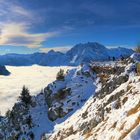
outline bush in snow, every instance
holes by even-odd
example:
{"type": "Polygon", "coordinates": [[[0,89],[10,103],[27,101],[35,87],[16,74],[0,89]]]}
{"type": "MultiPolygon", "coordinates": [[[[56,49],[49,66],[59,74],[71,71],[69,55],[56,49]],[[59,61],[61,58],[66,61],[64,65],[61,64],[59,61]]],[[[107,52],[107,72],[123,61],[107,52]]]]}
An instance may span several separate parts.
{"type": "Polygon", "coordinates": [[[30,115],[28,115],[30,116],[26,118],[26,122],[28,125],[30,129],[32,126],[32,119],[30,115]]]}
{"type": "Polygon", "coordinates": [[[60,70],[57,74],[56,79],[58,80],[62,80],[63,82],[64,78],[64,71],[65,70],[61,69],[60,70]]]}
{"type": "Polygon", "coordinates": [[[66,90],[65,89],[62,89],[58,90],[58,91],[56,95],[56,98],[61,100],[65,98],[66,94],[66,90]]]}

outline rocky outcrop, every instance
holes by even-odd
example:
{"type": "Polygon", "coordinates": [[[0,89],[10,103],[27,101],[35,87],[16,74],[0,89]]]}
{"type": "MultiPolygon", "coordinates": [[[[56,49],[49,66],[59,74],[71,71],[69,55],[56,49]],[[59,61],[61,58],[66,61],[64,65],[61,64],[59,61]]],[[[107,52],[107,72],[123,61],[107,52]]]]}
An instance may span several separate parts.
{"type": "Polygon", "coordinates": [[[46,102],[48,106],[48,116],[50,120],[54,121],[59,118],[61,118],[65,116],[79,107],[92,95],[95,89],[93,82],[94,81],[93,76],[93,72],[90,67],[85,65],[85,66],[80,67],[78,70],[76,69],[68,71],[65,75],[63,79],[64,80],[57,80],[51,84],[48,85],[44,90],[44,91],[46,98],[46,102]]]}
{"type": "Polygon", "coordinates": [[[2,75],[6,76],[10,75],[10,73],[6,68],[5,66],[0,65],[0,75],[2,75]]]}
{"type": "MultiPolygon", "coordinates": [[[[85,140],[92,139],[103,139],[108,140],[119,139],[123,139],[138,125],[139,121],[139,104],[140,100],[139,95],[140,91],[139,90],[140,80],[137,76],[135,69],[132,69],[132,66],[137,64],[131,64],[130,63],[126,70],[125,66],[116,66],[118,67],[114,72],[114,67],[110,66],[111,67],[101,66],[92,66],[92,71],[96,72],[97,84],[97,90],[93,98],[90,98],[82,108],[81,111],[78,111],[72,116],[62,124],[59,131],[55,130],[55,131],[48,139],[50,140],[57,139],[55,140],[74,139],[78,139],[80,138],[85,140]],[[72,129],[72,134],[66,133],[72,129]],[[132,72],[135,76],[130,77],[132,72]],[[127,125],[130,127],[127,129],[127,125]],[[131,125],[131,120],[132,122],[132,128],[131,125]],[[135,116],[133,120],[133,115],[135,116]],[[117,133],[117,135],[114,134],[117,133]]],[[[60,128],[58,124],[57,129],[60,128]]]]}

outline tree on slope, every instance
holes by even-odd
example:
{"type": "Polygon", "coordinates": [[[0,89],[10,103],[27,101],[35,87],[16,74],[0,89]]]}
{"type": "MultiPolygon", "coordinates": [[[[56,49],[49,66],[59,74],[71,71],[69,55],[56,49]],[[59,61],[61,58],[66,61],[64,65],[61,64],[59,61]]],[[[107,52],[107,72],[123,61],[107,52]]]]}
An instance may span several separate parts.
{"type": "Polygon", "coordinates": [[[31,98],[30,94],[29,89],[24,86],[23,85],[22,91],[19,98],[24,104],[25,102],[25,105],[29,105],[31,102],[31,98]]]}
{"type": "Polygon", "coordinates": [[[61,69],[60,70],[57,74],[56,79],[59,80],[64,80],[64,71],[65,70],[61,69]]]}

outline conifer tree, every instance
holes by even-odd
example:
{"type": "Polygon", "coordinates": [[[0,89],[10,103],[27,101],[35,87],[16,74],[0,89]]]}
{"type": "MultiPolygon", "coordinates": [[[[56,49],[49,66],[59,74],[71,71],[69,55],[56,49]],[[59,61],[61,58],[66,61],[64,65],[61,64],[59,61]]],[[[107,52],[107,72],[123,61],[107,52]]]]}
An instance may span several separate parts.
{"type": "Polygon", "coordinates": [[[24,104],[25,102],[25,105],[29,105],[31,102],[31,98],[30,94],[29,89],[24,86],[23,85],[22,91],[19,98],[24,104]]]}
{"type": "Polygon", "coordinates": [[[59,80],[64,80],[64,71],[65,70],[61,69],[60,70],[57,74],[56,79],[59,80]]]}

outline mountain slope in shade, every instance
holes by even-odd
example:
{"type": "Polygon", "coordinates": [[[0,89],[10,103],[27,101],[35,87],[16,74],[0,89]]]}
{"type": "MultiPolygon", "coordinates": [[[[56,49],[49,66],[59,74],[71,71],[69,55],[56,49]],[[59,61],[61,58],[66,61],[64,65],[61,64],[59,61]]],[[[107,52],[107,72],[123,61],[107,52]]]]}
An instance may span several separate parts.
{"type": "Polygon", "coordinates": [[[126,56],[130,56],[133,52],[133,50],[125,48],[119,47],[117,48],[112,48],[108,49],[109,53],[108,51],[109,56],[113,57],[113,56],[117,57],[124,56],[125,57],[126,56]]]}
{"type": "Polygon", "coordinates": [[[131,55],[133,52],[133,50],[131,49],[123,48],[119,47],[117,48],[113,48],[109,49],[102,45],[96,42],[92,43],[93,42],[89,42],[84,44],[79,44],[75,46],[70,50],[67,53],[67,55],[71,57],[70,65],[78,65],[82,63],[83,62],[100,61],[102,61],[109,60],[111,57],[120,58],[123,56],[123,57],[127,57],[131,55]]]}
{"type": "Polygon", "coordinates": [[[64,66],[68,65],[69,61],[69,60],[68,56],[60,52],[56,52],[53,50],[49,51],[48,53],[44,54],[42,58],[40,58],[40,60],[38,64],[40,65],[49,66],[63,66],[64,64],[64,66]]]}
{"type": "Polygon", "coordinates": [[[78,65],[82,62],[89,62],[93,60],[107,60],[109,56],[108,53],[108,49],[102,45],[98,43],[87,43],[85,44],[79,44],[75,46],[70,50],[67,53],[68,57],[69,55],[71,59],[72,58],[70,62],[70,64],[78,65]]]}
{"type": "Polygon", "coordinates": [[[5,66],[1,66],[0,64],[0,75],[2,75],[6,76],[10,75],[10,73],[6,68],[5,66]]]}
{"type": "Polygon", "coordinates": [[[35,64],[49,66],[57,66],[62,65],[60,66],[73,65],[78,65],[84,62],[99,61],[104,61],[109,59],[109,57],[112,57],[119,58],[122,56],[126,57],[130,56],[133,52],[133,50],[132,49],[122,48],[117,48],[109,49],[102,45],[96,42],[92,43],[88,42],[90,43],[80,44],[79,44],[70,49],[66,54],[64,54],[60,52],[56,52],[52,50],[47,53],[43,53],[25,54],[12,54],[0,55],[0,64],[3,65],[22,66],[26,66],[35,64]]]}

